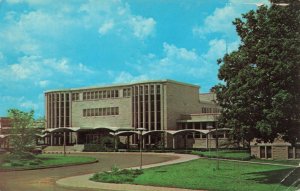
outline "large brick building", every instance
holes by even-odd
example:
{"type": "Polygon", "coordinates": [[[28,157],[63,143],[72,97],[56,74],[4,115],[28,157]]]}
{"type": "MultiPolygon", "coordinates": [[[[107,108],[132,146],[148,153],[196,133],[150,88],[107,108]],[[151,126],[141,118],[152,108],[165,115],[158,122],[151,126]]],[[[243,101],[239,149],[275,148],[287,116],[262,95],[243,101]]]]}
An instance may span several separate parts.
{"type": "Polygon", "coordinates": [[[217,126],[216,122],[220,109],[216,102],[215,94],[211,93],[203,94],[199,94],[199,86],[170,80],[157,80],[118,85],[102,86],[82,88],[66,89],[47,91],[45,95],[46,132],[50,135],[46,140],[47,143],[53,145],[62,145],[62,132],[65,130],[69,131],[66,136],[67,143],[72,144],[83,144],[92,142],[104,135],[112,134],[127,137],[127,143],[133,145],[138,144],[137,128],[144,128],[144,146],[150,145],[161,144],[165,147],[174,148],[186,147],[203,148],[215,147],[217,142],[226,142],[226,131],[216,130],[217,126]],[[219,140],[215,140],[218,133],[219,140]]]}

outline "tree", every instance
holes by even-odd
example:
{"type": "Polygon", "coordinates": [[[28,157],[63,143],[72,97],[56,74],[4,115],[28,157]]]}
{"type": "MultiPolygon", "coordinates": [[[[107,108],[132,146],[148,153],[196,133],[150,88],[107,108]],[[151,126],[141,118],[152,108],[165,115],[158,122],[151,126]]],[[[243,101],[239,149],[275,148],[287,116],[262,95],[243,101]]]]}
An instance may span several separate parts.
{"type": "Polygon", "coordinates": [[[13,149],[13,153],[23,153],[27,151],[29,147],[35,144],[35,129],[33,128],[34,118],[34,112],[33,110],[29,112],[24,112],[17,109],[11,109],[9,110],[8,111],[8,115],[12,122],[11,136],[10,141],[12,145],[13,149]]]}
{"type": "Polygon", "coordinates": [[[272,142],[279,134],[282,135],[284,140],[294,143],[300,138],[300,74],[300,4],[298,0],[288,0],[286,1],[272,1],[271,7],[263,6],[259,7],[256,11],[252,10],[247,13],[242,15],[242,19],[238,18],[233,22],[240,37],[241,43],[238,50],[224,56],[223,59],[218,60],[220,67],[218,77],[225,82],[216,86],[217,98],[223,109],[219,121],[221,127],[232,128],[232,138],[238,141],[245,140],[249,142],[255,138],[261,139],[266,142],[272,142]]]}

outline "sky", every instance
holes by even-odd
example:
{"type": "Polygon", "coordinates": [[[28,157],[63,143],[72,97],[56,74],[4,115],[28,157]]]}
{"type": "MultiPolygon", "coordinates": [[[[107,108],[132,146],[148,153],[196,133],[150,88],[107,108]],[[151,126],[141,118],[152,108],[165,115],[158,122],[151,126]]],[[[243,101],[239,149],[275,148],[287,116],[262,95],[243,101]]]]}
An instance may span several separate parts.
{"type": "Polygon", "coordinates": [[[7,109],[14,108],[26,111],[34,108],[36,117],[44,117],[44,92],[53,89],[73,88],[150,80],[170,79],[199,85],[202,93],[209,92],[210,88],[219,83],[217,76],[219,66],[217,64],[216,60],[225,54],[237,49],[240,43],[239,38],[232,23],[234,19],[252,9],[257,9],[257,3],[267,3],[267,0],[137,0],[64,0],[57,1],[49,0],[0,0],[0,116],[7,116],[7,109]]]}

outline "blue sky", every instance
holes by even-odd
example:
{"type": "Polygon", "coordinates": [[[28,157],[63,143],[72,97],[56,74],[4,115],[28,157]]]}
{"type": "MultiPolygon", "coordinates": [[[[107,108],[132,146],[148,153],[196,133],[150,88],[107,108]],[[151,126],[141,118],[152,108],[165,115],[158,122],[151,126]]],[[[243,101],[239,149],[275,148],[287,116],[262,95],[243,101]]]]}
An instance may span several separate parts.
{"type": "Polygon", "coordinates": [[[23,110],[34,109],[37,117],[44,115],[44,91],[54,89],[131,82],[142,80],[171,79],[196,84],[201,86],[200,92],[208,92],[210,88],[219,82],[217,78],[218,66],[215,61],[226,53],[226,43],[228,52],[238,48],[239,39],[231,22],[237,17],[251,9],[257,9],[256,3],[267,3],[266,0],[250,0],[246,1],[238,0],[127,0],[63,0],[59,1],[47,0],[0,0],[0,116],[5,116],[8,108],[17,108],[23,110]]]}

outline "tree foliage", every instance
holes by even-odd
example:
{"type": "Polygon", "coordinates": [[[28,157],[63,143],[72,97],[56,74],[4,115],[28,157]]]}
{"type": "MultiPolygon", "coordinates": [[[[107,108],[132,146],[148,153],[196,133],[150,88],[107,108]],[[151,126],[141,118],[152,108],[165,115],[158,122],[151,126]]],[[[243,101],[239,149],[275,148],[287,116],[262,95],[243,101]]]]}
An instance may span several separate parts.
{"type": "Polygon", "coordinates": [[[254,138],[258,138],[264,141],[273,141],[280,133],[284,139],[293,143],[300,138],[299,134],[300,104],[300,10],[299,0],[290,0],[288,1],[273,1],[271,7],[263,6],[259,7],[256,11],[252,10],[236,19],[233,23],[241,40],[241,44],[238,50],[224,56],[223,59],[218,60],[220,67],[218,77],[225,82],[216,86],[217,97],[223,109],[222,114],[219,120],[222,127],[228,127],[233,129],[232,134],[233,139],[240,141],[243,139],[250,141],[254,138]]]}
{"type": "Polygon", "coordinates": [[[10,134],[11,134],[10,141],[11,144],[13,148],[13,152],[16,153],[20,153],[28,151],[29,147],[34,145],[35,143],[35,129],[33,128],[34,118],[34,112],[33,110],[29,112],[24,112],[17,109],[11,109],[9,110],[8,111],[8,116],[12,121],[12,128],[10,134]]]}

